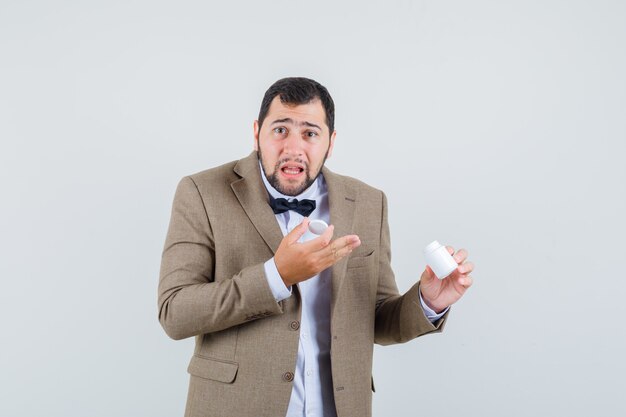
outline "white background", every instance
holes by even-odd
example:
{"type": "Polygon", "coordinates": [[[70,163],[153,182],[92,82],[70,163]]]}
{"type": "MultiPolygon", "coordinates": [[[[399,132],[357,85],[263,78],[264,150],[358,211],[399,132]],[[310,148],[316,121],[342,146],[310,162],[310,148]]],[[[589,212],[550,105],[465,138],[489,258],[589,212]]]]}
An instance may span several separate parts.
{"type": "Polygon", "coordinates": [[[424,269],[421,249],[433,239],[468,250],[476,266],[474,288],[454,308],[445,332],[397,346],[375,348],[375,416],[622,416],[626,411],[623,395],[626,366],[624,246],[626,199],[626,4],[621,1],[297,1],[169,2],[140,0],[87,2],[4,1],[0,2],[0,333],[0,416],[182,416],[186,394],[192,340],[170,341],[157,322],[156,291],[160,261],[175,186],[182,176],[246,156],[252,148],[252,127],[263,93],[276,79],[288,76],[310,76],[328,87],[337,104],[337,143],[328,167],[383,189],[389,197],[394,266],[401,291],[408,289],[424,269]]]}

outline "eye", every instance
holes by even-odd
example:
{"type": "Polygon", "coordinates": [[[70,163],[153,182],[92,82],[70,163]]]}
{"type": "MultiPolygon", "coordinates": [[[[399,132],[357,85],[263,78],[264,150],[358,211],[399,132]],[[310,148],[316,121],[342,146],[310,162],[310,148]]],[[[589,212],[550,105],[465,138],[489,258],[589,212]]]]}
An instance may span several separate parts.
{"type": "Polygon", "coordinates": [[[306,131],[305,134],[307,138],[313,138],[319,136],[317,132],[313,131],[306,131]]]}
{"type": "Polygon", "coordinates": [[[285,134],[286,132],[286,128],[282,127],[277,127],[273,129],[274,133],[281,134],[285,134]]]}

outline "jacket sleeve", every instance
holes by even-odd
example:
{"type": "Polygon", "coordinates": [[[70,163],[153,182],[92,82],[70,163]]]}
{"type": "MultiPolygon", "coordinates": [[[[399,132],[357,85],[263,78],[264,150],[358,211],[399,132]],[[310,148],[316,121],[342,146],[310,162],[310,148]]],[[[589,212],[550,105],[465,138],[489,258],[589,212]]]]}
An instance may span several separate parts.
{"type": "Polygon", "coordinates": [[[375,343],[383,345],[398,343],[403,343],[423,335],[442,331],[449,311],[434,324],[427,318],[421,306],[419,295],[419,281],[415,284],[403,295],[399,294],[391,264],[390,232],[388,223],[387,200],[383,192],[382,199],[382,218],[380,240],[379,275],[377,294],[375,320],[375,343]]]}
{"type": "Polygon", "coordinates": [[[272,293],[265,275],[263,263],[246,267],[231,278],[216,282],[214,278],[215,258],[215,246],[210,222],[203,202],[195,183],[191,177],[185,177],[179,183],[175,194],[168,231],[162,256],[158,289],[158,310],[159,320],[166,333],[173,339],[181,339],[196,335],[218,331],[256,319],[282,313],[282,308],[276,301],[272,293]]]}

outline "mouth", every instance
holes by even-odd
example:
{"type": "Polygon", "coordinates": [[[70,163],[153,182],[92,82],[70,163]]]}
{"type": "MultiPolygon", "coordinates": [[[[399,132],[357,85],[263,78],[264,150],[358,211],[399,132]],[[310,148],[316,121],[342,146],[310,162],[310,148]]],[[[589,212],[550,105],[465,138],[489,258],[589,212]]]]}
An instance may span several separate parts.
{"type": "Polygon", "coordinates": [[[302,165],[295,163],[285,163],[280,169],[281,174],[285,177],[289,179],[295,179],[301,176],[305,173],[305,169],[302,165]]]}

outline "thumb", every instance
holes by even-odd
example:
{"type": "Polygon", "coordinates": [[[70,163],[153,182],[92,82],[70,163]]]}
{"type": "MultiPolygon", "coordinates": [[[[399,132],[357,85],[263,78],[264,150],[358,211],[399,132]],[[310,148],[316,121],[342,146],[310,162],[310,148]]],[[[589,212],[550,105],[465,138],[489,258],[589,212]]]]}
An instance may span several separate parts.
{"type": "Polygon", "coordinates": [[[287,236],[287,240],[289,244],[293,244],[297,242],[308,229],[309,221],[308,217],[305,217],[302,222],[291,231],[287,236]]]}
{"type": "Polygon", "coordinates": [[[421,278],[422,280],[431,281],[437,278],[436,277],[436,276],[430,267],[427,264],[423,274],[421,278]]]}

